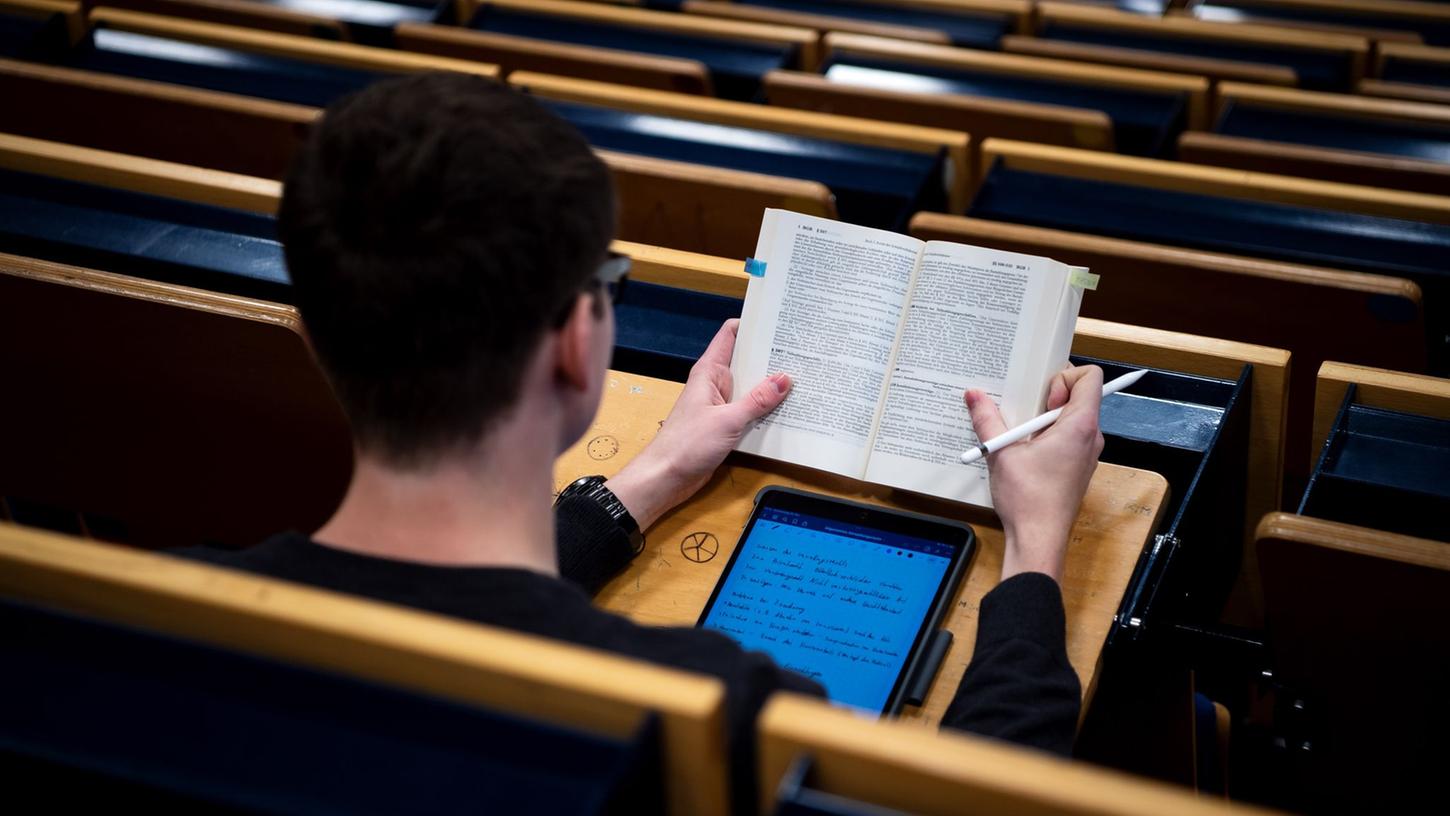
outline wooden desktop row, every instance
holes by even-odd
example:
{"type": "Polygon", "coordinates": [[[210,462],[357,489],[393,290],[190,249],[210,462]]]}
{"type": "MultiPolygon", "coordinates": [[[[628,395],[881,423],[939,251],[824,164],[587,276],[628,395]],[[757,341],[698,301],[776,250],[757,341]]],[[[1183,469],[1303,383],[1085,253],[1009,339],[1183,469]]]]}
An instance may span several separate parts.
{"type": "MultiPolygon", "coordinates": [[[[1265,78],[1238,72],[1193,72],[1181,65],[1145,66],[1141,60],[1127,67],[1078,60],[986,51],[885,37],[825,32],[817,45],[820,60],[861,58],[1042,79],[1080,87],[1185,95],[1188,101],[1187,129],[1178,149],[1182,158],[1246,170],[1265,166],[1266,156],[1291,154],[1275,168],[1278,172],[1341,181],[1364,182],[1429,192],[1450,192],[1443,163],[1416,158],[1363,156],[1357,151],[1249,140],[1212,134],[1212,124],[1230,103],[1314,112],[1320,116],[1379,119],[1424,126],[1444,126],[1446,110],[1429,104],[1241,85],[1230,81],[1267,82],[1265,78]]],[[[978,142],[991,137],[1014,138],[1093,149],[1115,149],[1114,122],[1088,100],[1080,107],[1015,100],[877,89],[830,81],[807,70],[772,72],[763,79],[763,94],[772,105],[834,112],[973,133],[978,142]]],[[[402,50],[490,65],[503,75],[519,71],[569,74],[631,86],[683,92],[708,92],[708,76],[663,64],[671,59],[557,43],[447,26],[403,22],[395,29],[395,42],[402,50]]],[[[116,0],[117,9],[102,9],[86,18],[92,23],[208,43],[309,57],[331,63],[385,70],[406,70],[427,64],[406,58],[371,60],[367,51],[287,41],[283,51],[262,47],[271,37],[229,36],[207,24],[236,17],[197,13],[204,23],[133,15],[136,9],[173,14],[188,0],[116,0]]],[[[1071,4],[1047,3],[1037,12],[1042,21],[1106,26],[1101,17],[1129,32],[1166,27],[1164,36],[1196,36],[1201,28],[1211,40],[1238,26],[1173,17],[1151,18],[1071,4]]],[[[696,16],[597,4],[560,2],[529,8],[539,14],[561,5],[566,12],[604,20],[636,14],[678,23],[701,20],[696,16]]],[[[1296,42],[1295,37],[1328,37],[1324,51],[1349,59],[1359,77],[1371,55],[1368,44],[1288,29],[1278,44],[1291,50],[1312,45],[1296,42]]],[[[1281,32],[1248,26],[1239,35],[1262,46],[1281,32]]],[[[53,0],[6,0],[46,8],[64,7],[53,0]]],[[[467,70],[454,63],[436,62],[431,67],[467,70]]],[[[76,18],[71,22],[77,37],[86,24],[76,18]]],[[[1381,66],[1392,54],[1373,53],[1381,66]]],[[[227,0],[209,0],[208,13],[227,0]]]]}
{"type": "MultiPolygon", "coordinates": [[[[190,540],[195,531],[169,538],[164,524],[181,524],[192,500],[186,483],[222,500],[218,506],[194,508],[213,532],[221,525],[242,529],[294,523],[303,528],[324,513],[346,474],[347,434],[316,371],[311,370],[294,312],[289,308],[17,258],[5,258],[5,289],[7,347],[25,344],[36,352],[12,360],[11,377],[41,399],[22,402],[37,415],[6,419],[31,423],[39,462],[27,462],[21,445],[6,467],[7,492],[43,485],[47,466],[70,496],[47,496],[57,503],[96,507],[126,518],[132,532],[158,543],[190,540]],[[138,497],[119,495],[116,486],[126,480],[142,484],[155,513],[166,522],[148,527],[143,513],[116,505],[138,497]],[[231,360],[207,360],[203,367],[167,348],[180,339],[230,353],[231,360]],[[109,325],[118,332],[97,342],[92,330],[83,338],[55,317],[63,314],[88,326],[109,325]],[[308,516],[273,500],[268,491],[309,496],[314,502],[308,516]],[[63,459],[55,444],[61,429],[91,467],[63,459]],[[286,464],[301,454],[310,465],[290,484],[286,464]],[[333,485],[317,476],[327,470],[327,454],[317,449],[333,442],[333,485]],[[226,499],[245,492],[256,500],[243,509],[226,499]],[[97,493],[86,497],[75,491],[94,475],[97,493]],[[187,415],[193,424],[220,429],[220,434],[188,431],[187,415]],[[258,405],[255,397],[265,386],[270,404],[258,405]],[[105,472],[105,462],[115,463],[128,474],[105,472]],[[266,386],[241,376],[249,371],[265,379],[266,386]],[[188,389],[173,389],[166,383],[186,381],[188,389]],[[197,438],[214,440],[199,452],[197,438]],[[55,433],[44,431],[46,421],[58,427],[55,433]],[[39,371],[43,379],[22,383],[39,371]]],[[[919,780],[941,773],[941,762],[919,758],[888,734],[844,735],[832,722],[855,720],[829,714],[804,721],[795,709],[773,721],[771,708],[762,723],[780,722],[795,738],[816,746],[828,735],[848,740],[841,763],[858,771],[844,776],[826,760],[817,783],[858,798],[925,812],[948,812],[943,804],[978,795],[1005,796],[999,789],[973,795],[947,781],[871,788],[877,781],[911,775],[919,780]],[[889,741],[887,771],[860,773],[879,759],[861,756],[861,742],[889,741]]],[[[1213,375],[1247,359],[1258,374],[1271,374],[1276,368],[1259,351],[1222,342],[1084,321],[1075,344],[1080,353],[1213,375]]],[[[108,602],[113,593],[88,584],[50,595],[57,579],[38,579],[33,564],[22,569],[12,561],[5,571],[7,595],[102,615],[130,625],[155,626],[171,634],[210,639],[220,630],[237,637],[238,627],[216,628],[211,618],[175,614],[177,608],[160,603],[108,602]]],[[[1446,570],[1442,550],[1387,534],[1362,535],[1345,526],[1271,514],[1258,528],[1259,550],[1270,559],[1279,557],[1266,541],[1291,540],[1294,545],[1342,550],[1344,541],[1368,537],[1377,546],[1355,545],[1357,558],[1341,568],[1363,572],[1365,558],[1400,561],[1446,570]]],[[[1442,381],[1342,366],[1327,366],[1321,378],[1321,404],[1331,405],[1351,380],[1370,387],[1361,400],[1381,406],[1450,418],[1450,394],[1442,381]]],[[[130,568],[131,553],[63,548],[53,558],[68,571],[95,562],[100,571],[84,580],[130,582],[153,573],[206,569],[198,567],[159,567],[142,559],[130,568]]],[[[620,244],[640,258],[647,273],[681,276],[711,274],[712,260],[620,244]]],[[[432,672],[415,678],[412,661],[403,660],[382,677],[369,665],[364,676],[440,693],[432,672]]],[[[249,579],[227,578],[237,598],[282,603],[275,594],[254,591],[249,579]]],[[[987,756],[962,753],[975,764],[954,771],[975,780],[982,769],[996,767],[987,756]]],[[[297,651],[277,656],[312,662],[314,641],[285,639],[297,651]]],[[[44,534],[23,533],[25,559],[45,552],[44,534]]],[[[765,748],[766,779],[777,779],[785,759],[765,748]]],[[[1265,586],[1272,626],[1285,589],[1265,586]]],[[[485,697],[477,691],[467,701],[512,707],[511,698],[485,697]]],[[[248,635],[221,645],[251,650],[263,635],[248,635]]],[[[547,695],[517,708],[536,715],[538,706],[558,707],[547,695]]],[[[932,758],[956,750],[948,743],[928,746],[932,758]]],[[[353,671],[355,664],[345,659],[321,667],[353,671]]],[[[689,789],[699,796],[713,787],[692,779],[689,789]]],[[[1333,599],[1293,592],[1296,603],[1333,599]]],[[[215,587],[211,578],[206,601],[219,604],[215,587]]],[[[650,680],[649,688],[666,688],[670,680],[650,680]]],[[[1297,574],[1286,578],[1289,587],[1304,585],[1297,574]]],[[[668,697],[673,703],[695,697],[681,693],[668,697]]],[[[1076,589],[1069,597],[1070,610],[1078,610],[1076,589]]],[[[1077,800],[1084,795],[1069,786],[1065,795],[1077,800]]],[[[686,809],[704,813],[697,797],[686,809]]],[[[175,588],[167,586],[168,604],[174,602],[175,588]]],[[[668,384],[641,383],[640,391],[668,384]]],[[[1338,638],[1332,631],[1318,631],[1320,637],[1338,638]]],[[[698,775],[701,765],[682,761],[698,775]]],[[[1020,767],[1043,773],[1030,762],[1020,767]]],[[[1376,584],[1358,584],[1363,593],[1376,584]]],[[[458,650],[472,649],[459,640],[458,650]]]]}
{"type": "MultiPolygon", "coordinates": [[[[382,685],[409,694],[515,715],[584,733],[626,741],[651,717],[659,723],[657,759],[643,769],[650,783],[661,789],[669,814],[723,814],[729,812],[724,690],[719,681],[608,654],[232,571],[0,523],[0,590],[7,602],[39,607],[42,615],[76,615],[103,623],[382,685]]],[[[800,762],[810,762],[809,789],[860,803],[927,814],[957,813],[966,808],[989,813],[1254,813],[1154,783],[1045,757],[964,734],[939,734],[905,723],[875,722],[805,698],[782,695],[768,705],[758,720],[760,812],[774,812],[785,782],[800,762]]],[[[262,710],[284,687],[243,692],[240,701],[262,710]]],[[[119,757],[90,752],[85,759],[101,770],[115,769],[119,757]]],[[[142,779],[149,770],[144,758],[129,757],[126,771],[142,779]]],[[[274,780],[247,779],[248,794],[265,796],[274,780]]],[[[52,698],[54,713],[77,701],[52,698]]],[[[156,712],[158,728],[167,729],[164,712],[156,712]]],[[[167,640],[164,648],[176,651],[179,641],[167,640]]],[[[30,747],[12,740],[11,750],[30,747]]]]}

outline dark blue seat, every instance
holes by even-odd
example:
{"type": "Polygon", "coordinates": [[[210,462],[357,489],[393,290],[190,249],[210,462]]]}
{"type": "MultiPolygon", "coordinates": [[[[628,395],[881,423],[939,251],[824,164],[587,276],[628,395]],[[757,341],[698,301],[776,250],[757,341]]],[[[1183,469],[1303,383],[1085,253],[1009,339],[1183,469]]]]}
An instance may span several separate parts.
{"type": "Polygon", "coordinates": [[[385,75],[372,72],[235,50],[98,27],[92,33],[89,39],[67,55],[66,60],[71,67],[318,107],[323,107],[339,96],[367,85],[385,75]]]}
{"type": "Polygon", "coordinates": [[[1390,411],[1354,403],[1356,388],[1351,384],[1299,507],[1298,513],[1361,526],[1450,542],[1450,433],[1450,420],[1390,411]]]}
{"type": "Polygon", "coordinates": [[[1059,105],[1103,111],[1112,121],[1116,145],[1120,152],[1146,156],[1162,156],[1186,125],[1187,97],[1179,93],[1153,93],[1092,86],[1053,80],[984,72],[974,72],[908,63],[849,56],[832,60],[824,75],[833,82],[888,90],[960,95],[1059,105]]]}
{"type": "Polygon", "coordinates": [[[1450,22],[1423,19],[1419,20],[1383,15],[1362,14],[1351,11],[1339,12],[1323,9],[1288,7],[1267,7],[1254,4],[1242,4],[1229,0],[1211,0],[1194,8],[1199,19],[1272,23],[1278,21],[1313,23],[1374,29],[1415,32],[1421,35],[1425,43],[1433,45],[1450,44],[1450,22]]]}
{"type": "Polygon", "coordinates": [[[969,216],[1112,237],[1367,272],[1407,276],[1422,286],[1430,335],[1428,350],[1434,371],[1450,366],[1450,356],[1443,338],[1450,327],[1450,226],[1355,213],[1159,189],[1008,168],[999,163],[990,168],[967,212],[969,216]]]}
{"type": "Polygon", "coordinates": [[[53,61],[68,47],[65,15],[32,16],[24,14],[0,12],[0,57],[37,61],[53,61]]]}
{"type": "Polygon", "coordinates": [[[1382,80],[1450,88],[1450,65],[1430,63],[1390,57],[1386,59],[1382,73],[1382,80]]]}
{"type": "Polygon", "coordinates": [[[745,42],[665,32],[633,27],[500,9],[486,4],[479,8],[469,25],[475,29],[536,39],[616,49],[699,61],[709,69],[718,97],[749,101],[758,97],[762,77],[772,70],[792,67],[797,59],[796,49],[792,46],[745,42]]]}
{"type": "Polygon", "coordinates": [[[690,369],[726,320],[740,316],[743,300],[678,288],[631,281],[625,288],[614,308],[617,336],[611,368],[659,378],[684,382],[690,369]]]}
{"type": "Polygon", "coordinates": [[[904,230],[911,215],[918,210],[943,207],[942,156],[938,156],[625,111],[545,99],[543,103],[575,125],[598,148],[777,176],[822,182],[837,196],[838,215],[845,221],[887,229],[904,230]]]}
{"type": "Polygon", "coordinates": [[[1450,128],[1420,123],[1315,112],[1262,107],[1231,101],[1225,108],[1216,126],[1217,132],[1234,136],[1356,151],[1379,153],[1429,161],[1450,163],[1450,128]]]}
{"type": "MultiPolygon", "coordinates": [[[[1252,370],[1246,366],[1237,380],[1207,378],[1174,371],[1153,370],[1127,392],[1104,398],[1100,427],[1106,441],[1101,461],[1158,472],[1169,482],[1169,498],[1155,541],[1143,550],[1109,635],[1110,643],[1134,641],[1174,624],[1214,622],[1238,574],[1246,497],[1243,475],[1247,466],[1252,370]]],[[[1140,367],[1076,356],[1073,364],[1099,364],[1108,380],[1140,367]]]]}
{"type": "Polygon", "coordinates": [[[251,0],[267,5],[286,10],[337,20],[346,24],[355,42],[383,47],[391,47],[395,44],[392,35],[393,28],[400,23],[420,23],[453,22],[453,3],[439,0],[316,0],[251,0]]]}
{"type": "Polygon", "coordinates": [[[9,601],[0,601],[0,648],[6,670],[0,674],[0,759],[9,795],[57,809],[104,803],[107,809],[147,808],[286,813],[578,813],[662,811],[655,722],[647,719],[633,739],[614,740],[331,674],[314,671],[9,601]]]}
{"type": "Polygon", "coordinates": [[[1294,69],[1302,87],[1332,90],[1348,90],[1354,78],[1350,55],[1211,40],[1197,40],[1184,37],[1157,37],[1149,33],[1082,26],[1055,20],[1044,27],[1040,36],[1051,39],[1103,46],[1151,51],[1178,55],[1278,65],[1294,69]]]}
{"type": "Polygon", "coordinates": [[[217,291],[284,302],[290,300],[288,279],[273,220],[266,216],[33,175],[5,172],[0,173],[0,251],[217,291]]]}
{"type": "Polygon", "coordinates": [[[919,27],[945,33],[954,45],[997,50],[1002,36],[1012,32],[1014,21],[1011,15],[982,12],[975,14],[948,14],[906,6],[881,5],[867,0],[736,0],[742,4],[798,12],[831,16],[884,24],[919,27]]]}
{"type": "Polygon", "coordinates": [[[1185,246],[1317,265],[1410,276],[1431,282],[1450,278],[1450,226],[1338,211],[1158,189],[1019,170],[997,165],[990,169],[967,215],[1162,244],[1185,246]]]}

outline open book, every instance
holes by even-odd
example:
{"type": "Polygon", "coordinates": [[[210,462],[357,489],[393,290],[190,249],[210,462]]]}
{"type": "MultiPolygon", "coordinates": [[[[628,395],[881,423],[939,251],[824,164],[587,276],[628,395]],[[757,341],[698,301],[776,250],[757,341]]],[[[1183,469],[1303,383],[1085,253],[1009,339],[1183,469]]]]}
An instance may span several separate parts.
{"type": "Polygon", "coordinates": [[[990,508],[991,502],[985,462],[962,466],[958,455],[978,443],[962,398],[967,388],[981,388],[997,402],[1010,428],[1043,412],[1051,377],[1065,367],[1088,271],[1040,257],[937,241],[925,242],[903,235],[780,210],[767,210],[760,234],[733,359],[732,372],[740,394],[769,373],[784,372],[793,378],[793,389],[784,404],[746,435],[737,449],[868,481],[990,508]]]}

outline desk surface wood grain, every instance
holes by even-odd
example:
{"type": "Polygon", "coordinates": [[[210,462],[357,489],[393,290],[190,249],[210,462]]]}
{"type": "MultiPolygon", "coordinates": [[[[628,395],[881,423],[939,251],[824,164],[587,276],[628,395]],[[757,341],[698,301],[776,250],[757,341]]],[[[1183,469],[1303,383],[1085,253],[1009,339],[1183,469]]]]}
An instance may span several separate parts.
{"type": "MultiPolygon", "coordinates": [[[[693,626],[728,561],[758,491],[768,485],[781,485],[965,520],[977,530],[979,547],[946,620],[955,639],[923,708],[906,708],[901,718],[934,726],[941,720],[974,649],[979,602],[998,583],[1003,555],[1003,535],[996,515],[982,509],[939,501],[779,462],[735,454],[694,498],[667,514],[647,532],[645,550],[630,567],[602,590],[597,600],[604,607],[650,625],[693,626]]],[[[1091,695],[1103,644],[1140,552],[1159,521],[1167,494],[1167,482],[1158,474],[1102,463],[1094,476],[1072,534],[1063,583],[1069,657],[1082,682],[1085,698],[1091,695]]],[[[615,473],[646,446],[670,411],[681,384],[610,371],[599,416],[582,440],[559,458],[556,467],[556,490],[582,475],[615,473]]]]}

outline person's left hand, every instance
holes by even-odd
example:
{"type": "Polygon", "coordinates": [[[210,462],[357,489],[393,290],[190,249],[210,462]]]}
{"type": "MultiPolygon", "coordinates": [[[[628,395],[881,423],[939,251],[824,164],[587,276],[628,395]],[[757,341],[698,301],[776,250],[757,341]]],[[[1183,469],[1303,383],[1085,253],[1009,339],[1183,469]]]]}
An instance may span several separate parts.
{"type": "Polygon", "coordinates": [[[606,485],[631,513],[642,530],[703,486],[752,425],[782,404],[792,384],[788,376],[778,372],[761,381],[742,399],[732,404],[733,382],[730,365],[740,320],[727,320],[693,368],[680,395],[655,439],[606,485]]]}

